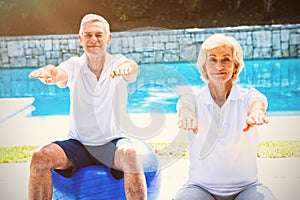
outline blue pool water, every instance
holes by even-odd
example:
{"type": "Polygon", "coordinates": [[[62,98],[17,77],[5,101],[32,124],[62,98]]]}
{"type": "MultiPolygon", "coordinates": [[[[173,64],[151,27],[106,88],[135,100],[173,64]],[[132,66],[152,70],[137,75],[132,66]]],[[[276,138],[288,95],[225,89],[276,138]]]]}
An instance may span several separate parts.
{"type": "MultiPolygon", "coordinates": [[[[193,88],[199,88],[205,84],[200,78],[200,75],[195,67],[195,63],[170,63],[168,64],[146,64],[140,65],[141,72],[136,82],[129,85],[128,89],[129,93],[128,112],[133,113],[149,113],[152,108],[156,112],[176,113],[175,106],[178,99],[178,91],[193,88]]],[[[300,111],[300,59],[280,59],[276,60],[263,60],[245,61],[245,67],[239,76],[241,80],[237,83],[245,87],[254,87],[265,94],[269,101],[268,112],[274,115],[299,115],[300,111]]],[[[0,70],[0,98],[25,97],[35,97],[33,105],[36,109],[32,112],[32,116],[59,115],[67,115],[69,112],[69,92],[67,88],[63,89],[53,86],[47,86],[41,83],[37,80],[26,78],[32,69],[24,68],[20,69],[4,69],[0,70]]]]}

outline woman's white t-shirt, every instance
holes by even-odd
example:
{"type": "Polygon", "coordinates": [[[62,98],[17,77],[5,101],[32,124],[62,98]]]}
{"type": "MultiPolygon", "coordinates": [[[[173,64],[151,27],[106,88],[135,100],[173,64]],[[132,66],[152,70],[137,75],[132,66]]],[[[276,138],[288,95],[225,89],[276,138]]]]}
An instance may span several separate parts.
{"type": "Polygon", "coordinates": [[[198,132],[196,135],[189,133],[190,143],[191,141],[190,150],[189,183],[198,185],[204,188],[213,194],[225,196],[234,194],[257,181],[257,159],[258,137],[257,127],[253,127],[246,133],[242,131],[246,124],[245,123],[249,106],[255,100],[263,101],[267,107],[266,97],[253,88],[249,89],[243,89],[234,84],[232,88],[229,96],[225,103],[221,108],[215,103],[210,94],[208,86],[204,86],[198,94],[194,96],[193,102],[196,108],[196,113],[198,121],[198,132]]]}

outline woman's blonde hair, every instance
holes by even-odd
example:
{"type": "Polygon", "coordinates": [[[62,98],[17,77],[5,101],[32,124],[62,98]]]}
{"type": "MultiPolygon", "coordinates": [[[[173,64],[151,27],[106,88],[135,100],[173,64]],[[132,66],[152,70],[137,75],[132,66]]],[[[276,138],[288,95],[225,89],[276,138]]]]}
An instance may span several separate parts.
{"type": "Polygon", "coordinates": [[[197,63],[197,67],[200,73],[201,73],[201,77],[203,81],[208,82],[209,79],[205,68],[205,64],[207,57],[207,51],[217,47],[223,46],[227,46],[231,48],[232,48],[233,54],[233,61],[235,65],[235,70],[233,74],[232,81],[233,82],[239,81],[238,80],[238,76],[244,66],[243,57],[243,52],[241,47],[238,41],[232,37],[221,34],[214,34],[206,39],[203,43],[200,50],[198,57],[197,63]]]}

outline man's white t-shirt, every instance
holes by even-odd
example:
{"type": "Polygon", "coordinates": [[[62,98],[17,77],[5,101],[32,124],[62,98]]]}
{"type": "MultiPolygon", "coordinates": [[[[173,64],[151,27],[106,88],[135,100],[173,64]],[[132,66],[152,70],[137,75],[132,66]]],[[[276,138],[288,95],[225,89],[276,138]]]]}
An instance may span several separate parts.
{"type": "Polygon", "coordinates": [[[107,53],[104,66],[99,80],[97,80],[96,75],[88,68],[85,53],[80,57],[73,57],[62,63],[58,67],[66,71],[68,75],[68,80],[67,85],[70,90],[70,129],[67,137],[79,140],[82,144],[91,146],[104,144],[116,138],[123,137],[126,130],[123,130],[121,126],[121,119],[127,117],[127,81],[122,77],[112,79],[110,76],[111,72],[115,69],[122,63],[128,59],[121,55],[111,55],[107,53]]]}
{"type": "Polygon", "coordinates": [[[232,88],[229,96],[225,103],[221,108],[215,103],[210,94],[208,86],[206,86],[200,90],[199,94],[195,95],[193,102],[196,108],[196,113],[198,121],[198,134],[189,133],[190,143],[190,151],[189,184],[196,184],[214,194],[225,196],[235,194],[251,184],[257,183],[257,161],[258,135],[257,128],[253,127],[246,133],[242,131],[246,124],[245,123],[249,106],[253,101],[258,100],[265,102],[267,107],[267,100],[265,96],[253,88],[249,89],[243,89],[234,84],[232,88]]]}

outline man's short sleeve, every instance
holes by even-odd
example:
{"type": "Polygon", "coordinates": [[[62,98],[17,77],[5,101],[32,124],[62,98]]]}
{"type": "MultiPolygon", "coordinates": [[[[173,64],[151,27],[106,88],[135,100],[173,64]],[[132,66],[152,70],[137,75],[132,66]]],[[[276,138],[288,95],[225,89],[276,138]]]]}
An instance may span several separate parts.
{"type": "Polygon", "coordinates": [[[75,70],[78,69],[79,69],[80,65],[80,58],[78,57],[73,57],[65,61],[60,64],[59,64],[58,68],[63,69],[68,75],[68,80],[67,85],[68,85],[72,82],[74,75],[75,70]]]}

